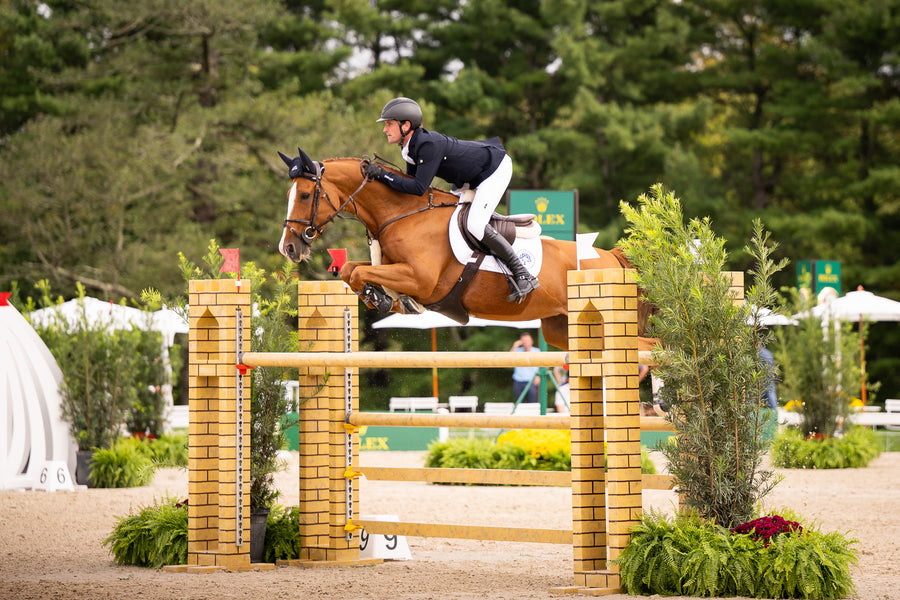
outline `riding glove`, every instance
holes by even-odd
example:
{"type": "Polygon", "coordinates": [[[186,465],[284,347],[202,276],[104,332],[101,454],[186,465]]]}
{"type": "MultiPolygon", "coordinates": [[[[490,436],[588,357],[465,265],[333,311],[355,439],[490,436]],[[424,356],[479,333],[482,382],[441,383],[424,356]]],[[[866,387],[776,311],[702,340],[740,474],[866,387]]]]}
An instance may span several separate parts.
{"type": "Polygon", "coordinates": [[[369,163],[365,168],[365,175],[366,179],[380,181],[381,178],[385,170],[380,166],[374,163],[369,163]]]}

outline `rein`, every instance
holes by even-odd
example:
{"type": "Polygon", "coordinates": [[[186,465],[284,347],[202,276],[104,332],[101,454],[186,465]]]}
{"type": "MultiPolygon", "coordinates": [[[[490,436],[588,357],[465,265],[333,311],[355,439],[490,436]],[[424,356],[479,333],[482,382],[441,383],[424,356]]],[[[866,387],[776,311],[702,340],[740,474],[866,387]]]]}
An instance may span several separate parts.
{"type": "MultiPolygon", "coordinates": [[[[312,212],[310,219],[285,219],[282,225],[309,245],[321,234],[325,227],[337,218],[347,218],[342,213],[349,204],[353,205],[353,215],[349,217],[362,223],[366,229],[366,235],[369,245],[376,241],[388,226],[402,219],[413,216],[419,213],[437,208],[454,207],[458,205],[458,201],[435,204],[433,188],[429,187],[429,193],[428,204],[413,211],[390,219],[381,225],[375,233],[371,233],[367,227],[358,216],[359,212],[354,198],[370,180],[364,177],[359,187],[339,206],[335,206],[328,193],[322,186],[324,167],[321,163],[316,163],[316,174],[305,174],[301,175],[315,182],[312,212]],[[320,223],[316,224],[319,202],[323,193],[328,204],[335,212],[320,223]],[[302,232],[298,232],[290,224],[295,223],[306,226],[302,232]]],[[[363,161],[359,167],[363,171],[363,161]]]]}
{"type": "Polygon", "coordinates": [[[367,235],[370,245],[373,241],[377,241],[382,232],[390,225],[405,218],[413,216],[419,213],[437,208],[454,207],[458,205],[458,202],[443,202],[439,204],[434,204],[434,197],[433,188],[429,187],[429,193],[428,204],[413,211],[390,219],[381,225],[376,233],[370,234],[367,228],[367,235]]]}

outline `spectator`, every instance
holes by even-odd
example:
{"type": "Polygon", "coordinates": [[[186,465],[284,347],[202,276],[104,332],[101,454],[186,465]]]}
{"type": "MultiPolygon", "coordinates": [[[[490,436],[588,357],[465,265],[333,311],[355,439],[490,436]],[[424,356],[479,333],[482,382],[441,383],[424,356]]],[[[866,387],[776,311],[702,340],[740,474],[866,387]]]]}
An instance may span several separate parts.
{"type": "Polygon", "coordinates": [[[760,344],[758,347],[758,355],[762,362],[762,366],[766,370],[765,389],[762,395],[762,399],[770,409],[776,410],[778,406],[777,393],[775,378],[776,367],[773,354],[764,346],[760,344]]]}
{"type": "MultiPolygon", "coordinates": [[[[524,402],[534,403],[538,402],[538,385],[540,384],[539,367],[525,367],[519,366],[514,368],[512,376],[513,384],[514,400],[518,400],[524,390],[528,387],[528,391],[525,397],[524,402]]],[[[534,347],[532,335],[524,333],[514,342],[510,350],[512,352],[540,352],[539,348],[534,347]]]]}

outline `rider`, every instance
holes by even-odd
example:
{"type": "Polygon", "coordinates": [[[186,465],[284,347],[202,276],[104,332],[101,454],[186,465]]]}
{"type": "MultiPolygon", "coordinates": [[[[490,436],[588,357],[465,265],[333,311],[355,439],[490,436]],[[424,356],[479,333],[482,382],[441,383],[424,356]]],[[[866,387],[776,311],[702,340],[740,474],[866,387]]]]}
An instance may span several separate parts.
{"type": "Polygon", "coordinates": [[[399,177],[374,163],[367,164],[365,172],[367,178],[379,181],[400,192],[416,195],[423,195],[436,175],[460,188],[467,184],[476,191],[465,226],[473,236],[483,242],[511,271],[516,290],[507,297],[507,301],[520,303],[532,291],[539,287],[539,281],[527,271],[511,246],[488,222],[510,182],[513,170],[512,161],[498,138],[482,141],[465,141],[422,128],[422,112],[420,106],[412,99],[401,97],[391,100],[385,105],[377,122],[384,122],[383,130],[389,143],[401,146],[401,155],[407,163],[407,173],[413,178],[399,177]]]}

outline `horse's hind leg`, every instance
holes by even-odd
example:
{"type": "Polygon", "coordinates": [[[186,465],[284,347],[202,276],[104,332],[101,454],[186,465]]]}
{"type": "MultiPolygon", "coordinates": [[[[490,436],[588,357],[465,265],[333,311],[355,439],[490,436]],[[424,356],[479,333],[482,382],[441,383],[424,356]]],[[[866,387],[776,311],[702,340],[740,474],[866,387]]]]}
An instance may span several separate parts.
{"type": "Polygon", "coordinates": [[[551,317],[545,318],[541,320],[541,332],[546,342],[551,345],[568,352],[568,317],[565,313],[551,317]]]}

